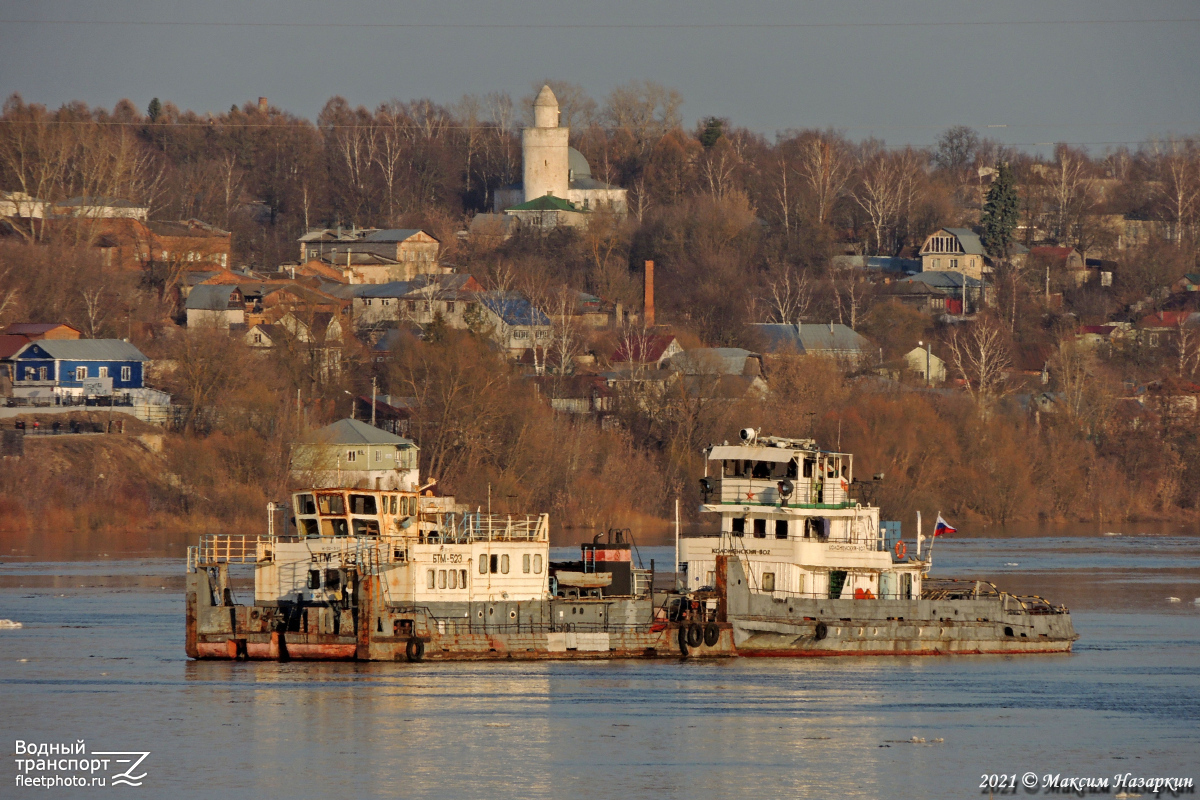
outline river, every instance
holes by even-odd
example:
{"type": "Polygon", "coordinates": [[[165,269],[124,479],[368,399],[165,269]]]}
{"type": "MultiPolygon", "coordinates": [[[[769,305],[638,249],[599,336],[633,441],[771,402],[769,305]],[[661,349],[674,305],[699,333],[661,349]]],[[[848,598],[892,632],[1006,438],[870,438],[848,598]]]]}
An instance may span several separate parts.
{"type": "MultiPolygon", "coordinates": [[[[62,562],[0,548],[0,618],[21,622],[22,628],[0,630],[1,731],[12,756],[0,770],[0,797],[90,797],[98,794],[162,797],[644,798],[961,798],[1005,794],[979,786],[989,774],[1108,778],[1115,776],[1200,778],[1200,604],[1200,537],[1173,529],[1125,524],[1085,530],[1048,528],[1021,536],[963,535],[936,541],[934,574],[972,577],[1069,604],[1080,639],[1072,655],[771,660],[457,664],[340,664],[189,662],[183,655],[182,562],[152,545],[133,551],[62,562]],[[146,751],[141,788],[30,788],[17,786],[16,742],[85,743],[88,751],[146,751]]],[[[642,558],[670,571],[671,547],[641,547],[642,558]]]]}

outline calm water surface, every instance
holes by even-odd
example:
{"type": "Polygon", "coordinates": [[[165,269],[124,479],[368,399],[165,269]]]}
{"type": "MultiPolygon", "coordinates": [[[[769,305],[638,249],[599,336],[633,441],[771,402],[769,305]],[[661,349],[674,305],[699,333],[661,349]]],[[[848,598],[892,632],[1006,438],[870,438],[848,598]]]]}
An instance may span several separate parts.
{"type": "MultiPolygon", "coordinates": [[[[1200,605],[1200,538],[1166,531],[1114,530],[1009,538],[953,538],[936,543],[934,573],[975,578],[1070,604],[1080,639],[1073,654],[1063,656],[627,662],[415,665],[401,664],[195,663],[183,657],[182,564],[166,558],[57,562],[11,559],[0,565],[0,617],[20,621],[24,628],[0,631],[0,732],[11,755],[15,740],[68,742],[86,738],[90,750],[150,750],[143,787],[80,790],[16,788],[13,758],[0,767],[0,797],[88,797],[100,793],[154,797],[655,798],[935,798],[988,797],[979,787],[982,773],[1043,773],[1110,778],[1116,773],[1200,779],[1200,605]]],[[[649,547],[641,555],[670,571],[671,548],[649,547]]]]}

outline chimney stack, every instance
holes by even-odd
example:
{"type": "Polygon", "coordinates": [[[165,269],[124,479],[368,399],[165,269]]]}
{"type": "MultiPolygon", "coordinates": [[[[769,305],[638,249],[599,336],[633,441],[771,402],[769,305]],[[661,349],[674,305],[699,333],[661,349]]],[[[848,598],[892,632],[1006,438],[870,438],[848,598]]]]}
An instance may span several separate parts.
{"type": "Polygon", "coordinates": [[[645,269],[644,304],[645,327],[648,328],[654,327],[655,323],[654,292],[654,261],[648,260],[644,263],[645,269]]]}
{"type": "Polygon", "coordinates": [[[268,112],[268,98],[261,96],[258,99],[258,112],[265,114],[268,112]]]}

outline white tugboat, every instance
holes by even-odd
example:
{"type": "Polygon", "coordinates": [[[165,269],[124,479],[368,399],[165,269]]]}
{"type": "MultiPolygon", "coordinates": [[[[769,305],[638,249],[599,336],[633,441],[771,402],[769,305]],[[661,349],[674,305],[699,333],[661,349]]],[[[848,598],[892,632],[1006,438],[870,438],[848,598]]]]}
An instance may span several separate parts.
{"type": "Polygon", "coordinates": [[[702,480],[703,511],[721,516],[717,534],[680,540],[680,560],[689,593],[724,598],[720,616],[731,625],[738,654],[808,656],[850,654],[1036,653],[1069,651],[1076,637],[1068,610],[1037,597],[1013,596],[986,582],[930,580],[931,550],[910,553],[900,534],[899,523],[881,521],[879,508],[854,500],[853,455],[820,450],[813,440],[762,436],[752,429],[743,429],[740,444],[712,446],[707,452],[708,476],[702,480]]]}

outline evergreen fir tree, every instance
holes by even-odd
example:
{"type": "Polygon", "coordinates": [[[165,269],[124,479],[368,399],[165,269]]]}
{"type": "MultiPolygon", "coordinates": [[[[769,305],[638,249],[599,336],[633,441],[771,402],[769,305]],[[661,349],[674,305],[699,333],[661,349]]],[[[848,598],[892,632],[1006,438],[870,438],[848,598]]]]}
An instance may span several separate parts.
{"type": "Polygon", "coordinates": [[[1012,171],[1007,163],[999,163],[998,174],[988,192],[981,219],[982,231],[981,238],[989,253],[996,257],[1007,259],[1013,242],[1019,215],[1019,202],[1012,171]]]}
{"type": "Polygon", "coordinates": [[[155,97],[149,103],[147,111],[147,116],[150,122],[156,122],[162,111],[162,106],[159,98],[155,97]]]}

